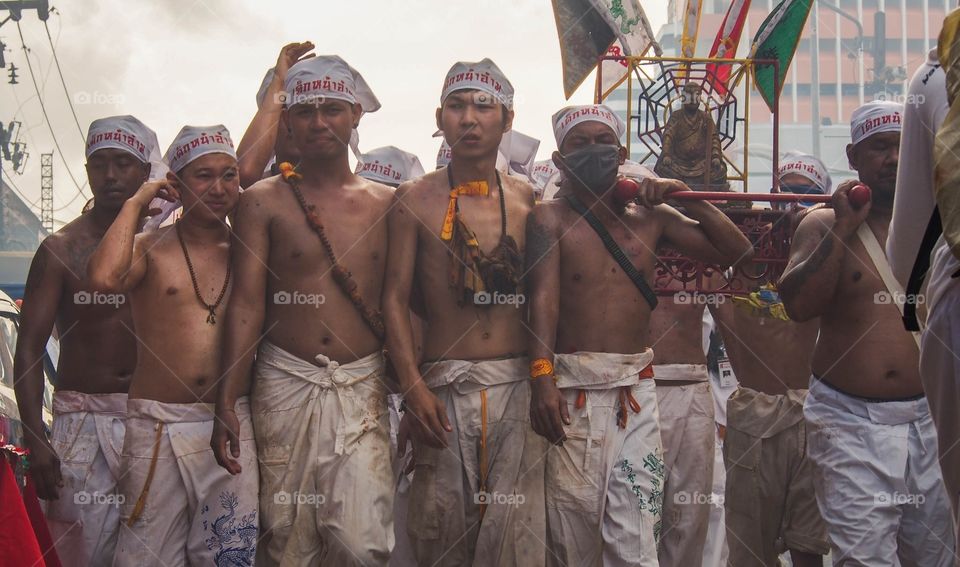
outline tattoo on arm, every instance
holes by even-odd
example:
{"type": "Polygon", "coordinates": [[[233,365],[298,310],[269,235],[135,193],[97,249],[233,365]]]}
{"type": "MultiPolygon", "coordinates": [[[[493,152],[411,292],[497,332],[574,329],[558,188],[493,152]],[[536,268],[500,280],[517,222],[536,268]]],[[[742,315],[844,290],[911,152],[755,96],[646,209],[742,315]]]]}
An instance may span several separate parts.
{"type": "Polygon", "coordinates": [[[790,274],[790,278],[786,280],[787,286],[781,286],[780,293],[787,297],[791,297],[798,293],[812,275],[820,270],[833,251],[834,243],[834,237],[832,233],[827,232],[812,254],[790,274]]]}
{"type": "Polygon", "coordinates": [[[531,270],[551,249],[556,244],[556,240],[551,233],[550,229],[533,218],[528,224],[526,238],[526,265],[527,271],[531,270]]]}

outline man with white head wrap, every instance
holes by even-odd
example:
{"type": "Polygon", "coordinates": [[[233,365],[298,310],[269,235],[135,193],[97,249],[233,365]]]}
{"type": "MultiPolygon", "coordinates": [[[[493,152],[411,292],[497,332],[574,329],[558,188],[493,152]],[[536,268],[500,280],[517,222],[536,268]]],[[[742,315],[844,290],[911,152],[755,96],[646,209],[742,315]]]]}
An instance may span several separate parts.
{"type": "Polygon", "coordinates": [[[418,563],[443,566],[543,565],[544,559],[543,460],[544,442],[529,428],[529,393],[522,350],[526,337],[521,281],[524,222],[533,204],[532,188],[518,177],[503,175],[496,167],[498,150],[513,121],[513,87],[493,61],[455,63],[445,78],[436,121],[451,147],[452,161],[445,167],[399,187],[389,215],[390,245],[384,304],[389,349],[408,408],[403,419],[412,431],[416,452],[416,467],[411,488],[408,529],[418,563]],[[411,291],[416,285],[425,299],[424,364],[418,365],[409,315],[411,291]]]}
{"type": "MultiPolygon", "coordinates": [[[[750,291],[748,296],[735,296],[716,305],[711,311],[723,340],[729,365],[739,382],[723,396],[726,418],[723,448],[726,479],[723,522],[726,527],[729,565],[762,567],[778,564],[778,556],[789,550],[794,567],[820,566],[829,548],[825,528],[814,494],[813,464],[806,451],[806,425],[803,418],[803,406],[811,371],[810,362],[819,330],[819,319],[799,323],[788,319],[774,283],[763,276],[767,266],[752,264],[733,272],[730,287],[750,291]]],[[[825,194],[832,190],[829,174],[822,162],[813,156],[792,151],[781,158],[778,173],[780,193],[825,194]]],[[[800,203],[783,207],[788,213],[772,222],[790,223],[793,228],[808,214],[817,209],[800,203]]]]}
{"type": "Polygon", "coordinates": [[[265,177],[279,174],[278,163],[287,162],[298,164],[300,157],[290,138],[289,128],[283,121],[282,111],[284,107],[284,84],[288,70],[297,62],[315,56],[310,52],[315,48],[312,42],[286,44],[281,50],[275,66],[266,72],[257,95],[257,111],[240,140],[237,148],[239,159],[241,187],[248,187],[265,177]]]}
{"type": "Polygon", "coordinates": [[[393,146],[386,146],[361,154],[355,172],[358,176],[396,188],[401,184],[424,174],[424,170],[417,156],[393,146]]]}
{"type": "Polygon", "coordinates": [[[878,100],[855,109],[851,119],[851,144],[847,146],[847,157],[860,179],[843,183],[833,192],[832,208],[815,210],[801,221],[792,242],[790,260],[778,286],[789,317],[800,322],[820,316],[820,330],[811,363],[812,375],[803,411],[808,434],[808,454],[813,463],[817,503],[827,527],[834,562],[846,565],[899,565],[954,566],[955,537],[949,504],[937,462],[936,434],[918,371],[918,344],[915,337],[903,330],[899,308],[906,299],[890,269],[880,243],[886,240],[894,200],[903,106],[878,100]],[[860,182],[870,187],[873,199],[860,207],[850,192],[860,182]]]}
{"type": "Polygon", "coordinates": [[[148,182],[129,198],[89,262],[88,273],[94,287],[107,293],[127,293],[134,314],[139,354],[130,389],[127,424],[121,463],[121,525],[114,566],[245,564],[253,563],[258,539],[258,474],[249,405],[246,400],[236,408],[245,454],[242,470],[232,474],[218,466],[209,442],[214,425],[213,403],[220,374],[223,316],[230,289],[230,230],[225,219],[235,206],[240,192],[236,154],[228,131],[222,125],[182,128],[163,158],[170,169],[167,179],[148,182]],[[139,219],[155,197],[182,201],[185,212],[175,225],[136,235],[139,219]]]}
{"type": "Polygon", "coordinates": [[[236,446],[238,430],[234,407],[254,382],[251,400],[261,475],[260,499],[263,534],[257,559],[271,565],[385,565],[393,546],[393,492],[380,303],[387,249],[386,216],[394,190],[353,174],[349,161],[352,138],[364,112],[373,112],[381,106],[363,77],[337,55],[304,58],[286,73],[283,119],[302,158],[299,165],[280,163],[281,175],[262,180],[242,193],[237,213],[236,238],[245,245],[233,250],[234,292],[228,305],[223,378],[217,401],[218,423],[211,442],[219,462],[232,471],[246,449],[236,446]]]}
{"type": "Polygon", "coordinates": [[[151,176],[151,162],[159,153],[155,132],[132,116],[115,116],[96,120],[90,125],[85,152],[87,174],[94,201],[92,209],[45,239],[34,256],[27,280],[14,365],[14,384],[27,447],[30,451],[31,474],[40,498],[46,501],[47,522],[63,565],[107,565],[113,558],[120,517],[117,505],[120,450],[123,441],[127,393],[137,357],[131,310],[123,295],[109,301],[93,291],[86,275],[86,263],[127,200],[151,176]],[[45,347],[56,323],[60,333],[60,355],[53,399],[54,420],[51,437],[48,441],[42,417],[45,347]]]}
{"type": "Polygon", "coordinates": [[[618,203],[613,189],[627,153],[620,140],[624,123],[603,104],[564,108],[553,116],[558,150],[552,157],[563,173],[562,198],[540,202],[527,220],[527,254],[532,335],[527,346],[531,363],[531,413],[534,430],[556,445],[546,454],[546,491],[548,565],[658,566],[657,540],[661,534],[661,511],[665,472],[660,439],[657,398],[648,324],[657,300],[651,288],[657,242],[666,239],[688,256],[727,265],[749,254],[750,244],[733,223],[708,202],[698,202],[688,208],[689,219],[663,202],[672,194],[691,190],[678,180],[656,178],[635,163],[631,173],[640,177],[637,199],[646,205],[618,203]]]}
{"type": "MultiPolygon", "coordinates": [[[[778,177],[778,185],[780,193],[810,194],[819,195],[830,194],[832,190],[832,180],[826,167],[823,162],[814,156],[798,152],[789,152],[779,160],[778,177]]],[[[800,201],[797,206],[808,207],[812,203],[800,201]]]]}

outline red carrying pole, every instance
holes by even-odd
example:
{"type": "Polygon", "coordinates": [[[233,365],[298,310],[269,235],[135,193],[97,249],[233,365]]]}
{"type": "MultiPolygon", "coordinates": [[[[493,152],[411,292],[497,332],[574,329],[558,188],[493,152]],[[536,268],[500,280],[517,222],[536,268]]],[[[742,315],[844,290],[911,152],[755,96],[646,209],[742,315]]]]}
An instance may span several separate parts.
{"type": "Polygon", "coordinates": [[[830,195],[810,194],[778,193],[765,194],[759,193],[719,192],[693,191],[684,191],[666,195],[665,200],[686,201],[700,201],[704,200],[717,201],[758,201],[781,202],[796,202],[800,201],[822,203],[829,203],[832,197],[830,195]]]}

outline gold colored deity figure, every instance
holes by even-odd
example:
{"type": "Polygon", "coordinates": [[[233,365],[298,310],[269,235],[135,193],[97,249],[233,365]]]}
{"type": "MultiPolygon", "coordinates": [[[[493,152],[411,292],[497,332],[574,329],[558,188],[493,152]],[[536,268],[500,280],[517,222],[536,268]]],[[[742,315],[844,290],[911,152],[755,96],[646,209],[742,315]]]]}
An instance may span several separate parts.
{"type": "Polygon", "coordinates": [[[656,173],[662,177],[680,180],[695,189],[721,191],[730,189],[727,180],[727,170],[715,124],[709,112],[700,108],[701,86],[695,83],[689,82],[682,87],[682,108],[672,113],[666,123],[662,136],[662,150],[654,169],[656,173]]]}

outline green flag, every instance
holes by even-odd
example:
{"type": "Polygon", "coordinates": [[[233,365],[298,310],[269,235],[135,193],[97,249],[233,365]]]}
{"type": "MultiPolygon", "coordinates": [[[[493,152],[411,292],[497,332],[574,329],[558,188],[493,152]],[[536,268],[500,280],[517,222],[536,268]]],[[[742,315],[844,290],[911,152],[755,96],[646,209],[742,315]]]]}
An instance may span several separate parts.
{"type": "Polygon", "coordinates": [[[752,49],[752,58],[758,60],[765,59],[779,61],[778,76],[775,76],[773,64],[756,64],[754,75],[755,86],[770,109],[774,112],[774,105],[782,89],[785,77],[795,52],[812,5],[812,0],[782,0],[761,25],[754,39],[752,49]]]}

